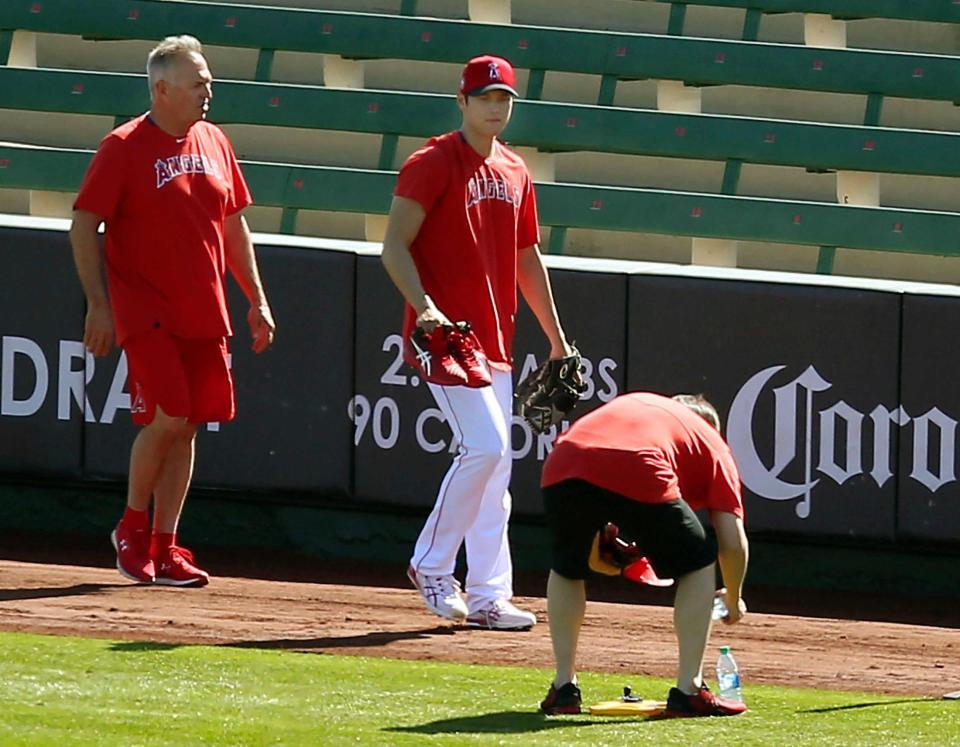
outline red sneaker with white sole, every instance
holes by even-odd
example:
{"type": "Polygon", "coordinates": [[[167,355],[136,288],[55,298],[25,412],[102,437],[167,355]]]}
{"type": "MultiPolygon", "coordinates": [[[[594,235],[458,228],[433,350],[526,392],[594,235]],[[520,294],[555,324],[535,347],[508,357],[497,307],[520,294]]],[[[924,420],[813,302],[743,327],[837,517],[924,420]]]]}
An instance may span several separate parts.
{"type": "Polygon", "coordinates": [[[205,586],[209,581],[209,574],[195,565],[195,560],[191,551],[176,545],[160,549],[154,561],[156,569],[155,584],[177,586],[205,586]]]}
{"type": "Polygon", "coordinates": [[[667,705],[663,715],[670,718],[688,717],[735,716],[747,711],[747,706],[744,702],[722,698],[712,693],[704,683],[698,692],[692,695],[688,695],[675,687],[669,691],[667,705]]]}
{"type": "Polygon", "coordinates": [[[148,529],[142,529],[134,530],[126,527],[121,521],[111,533],[111,541],[117,554],[116,568],[123,576],[135,582],[142,583],[153,583],[155,576],[155,565],[150,555],[150,533],[148,529]]]}

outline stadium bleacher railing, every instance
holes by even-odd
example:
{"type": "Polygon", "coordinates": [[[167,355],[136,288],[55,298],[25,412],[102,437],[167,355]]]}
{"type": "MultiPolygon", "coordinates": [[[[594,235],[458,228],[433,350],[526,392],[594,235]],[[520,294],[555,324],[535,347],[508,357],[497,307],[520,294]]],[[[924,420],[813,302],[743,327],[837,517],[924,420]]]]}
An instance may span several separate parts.
{"type": "MultiPolygon", "coordinates": [[[[537,183],[541,222],[555,229],[580,228],[772,242],[954,256],[960,256],[960,213],[867,207],[662,190],[549,183],[537,183]]],[[[293,230],[297,210],[303,209],[381,214],[388,212],[396,176],[394,171],[354,169],[242,161],[244,171],[259,204],[282,207],[286,213],[286,233],[293,230]]],[[[0,145],[0,187],[76,192],[93,152],[89,150],[0,145]]]]}
{"type": "Polygon", "coordinates": [[[356,59],[407,59],[459,64],[474,54],[493,52],[509,57],[516,66],[530,70],[526,98],[541,99],[546,70],[601,75],[597,104],[612,105],[619,80],[648,79],[679,80],[692,85],[742,85],[867,95],[864,124],[878,125],[883,96],[960,102],[960,57],[867,50],[813,48],[795,45],[644,34],[479,23],[414,17],[167,0],[6,0],[0,5],[0,51],[9,50],[12,31],[19,30],[79,35],[92,39],[155,39],[187,29],[209,44],[259,49],[256,79],[269,80],[275,50],[333,54],[356,59]]]}
{"type": "Polygon", "coordinates": [[[839,20],[852,20],[870,18],[935,22],[960,23],[960,4],[952,0],[871,0],[867,3],[862,0],[688,0],[643,0],[670,4],[672,6],[706,6],[736,8],[767,14],[794,13],[808,13],[827,14],[839,20]]]}
{"type": "MultiPolygon", "coordinates": [[[[703,114],[680,114],[649,110],[524,101],[518,105],[505,136],[513,144],[554,152],[582,150],[600,152],[795,166],[820,171],[841,169],[954,177],[960,176],[960,135],[955,133],[814,123],[703,114]]],[[[459,114],[451,96],[366,89],[350,90],[298,85],[218,80],[210,116],[220,124],[246,124],[373,133],[386,136],[377,168],[392,169],[397,136],[427,137],[459,126],[459,114]]],[[[146,104],[146,77],[140,75],[48,69],[0,68],[0,108],[111,116],[122,121],[141,112],[146,104]]],[[[728,180],[721,191],[728,194],[736,193],[736,180],[728,180]]]]}
{"type": "MultiPolygon", "coordinates": [[[[726,160],[722,194],[551,184],[539,184],[544,222],[554,227],[550,250],[561,251],[567,226],[818,245],[822,248],[817,270],[828,270],[833,246],[956,255],[956,213],[872,208],[733,196],[742,162],[805,166],[813,170],[840,169],[956,176],[956,134],[611,108],[618,80],[642,78],[673,79],[696,85],[734,84],[868,95],[864,122],[877,124],[884,95],[960,102],[960,57],[814,48],[792,45],[476,23],[409,17],[417,5],[403,0],[400,16],[245,6],[175,0],[94,0],[81,4],[66,0],[11,0],[0,5],[0,61],[6,61],[15,30],[81,35],[89,39],[154,39],[189,29],[206,43],[258,49],[258,82],[218,82],[216,107],[219,121],[379,132],[384,136],[377,171],[248,163],[261,203],[284,207],[283,229],[292,232],[299,208],[384,213],[388,203],[397,136],[434,134],[445,116],[457,119],[447,97],[424,94],[336,90],[268,83],[276,50],[318,52],[354,58],[407,59],[457,63],[474,53],[495,51],[530,70],[527,99],[540,99],[546,70],[600,74],[599,107],[530,101],[520,108],[508,134],[513,141],[550,151],[587,150],[726,160]],[[429,115],[429,129],[419,117],[429,115]]],[[[4,87],[9,108],[80,111],[126,117],[142,81],[137,76],[7,68],[3,76],[73,76],[67,105],[62,88],[38,94],[39,86],[4,87]]],[[[48,165],[51,158],[69,158],[67,149],[21,149],[0,161],[0,184],[13,185],[14,164],[36,159],[37,175],[21,188],[71,190],[80,183],[48,165]]]]}

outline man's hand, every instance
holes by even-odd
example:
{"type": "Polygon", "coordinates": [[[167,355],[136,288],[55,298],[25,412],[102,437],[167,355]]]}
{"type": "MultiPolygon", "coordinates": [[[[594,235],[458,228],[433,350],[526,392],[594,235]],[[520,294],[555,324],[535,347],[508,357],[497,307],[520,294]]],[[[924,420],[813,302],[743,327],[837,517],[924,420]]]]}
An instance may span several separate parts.
{"type": "Polygon", "coordinates": [[[423,329],[426,333],[432,333],[435,328],[439,326],[452,327],[452,323],[435,305],[428,295],[426,298],[426,308],[416,317],[416,326],[423,329]]]}
{"type": "Polygon", "coordinates": [[[725,605],[729,613],[722,618],[722,622],[729,625],[739,622],[745,615],[747,611],[747,606],[742,598],[724,588],[717,591],[717,596],[722,596],[725,605]]]}
{"type": "Polygon", "coordinates": [[[555,344],[551,344],[549,359],[553,360],[565,358],[569,357],[577,353],[576,348],[572,345],[564,338],[560,343],[555,344]]]}
{"type": "Polygon", "coordinates": [[[95,356],[104,356],[110,353],[114,346],[115,338],[114,326],[111,311],[108,305],[95,305],[89,305],[86,313],[83,343],[86,349],[95,356]]]}
{"type": "Polygon", "coordinates": [[[255,353],[262,353],[273,343],[276,327],[269,304],[264,303],[256,306],[251,306],[247,318],[253,342],[252,349],[255,353]]]}

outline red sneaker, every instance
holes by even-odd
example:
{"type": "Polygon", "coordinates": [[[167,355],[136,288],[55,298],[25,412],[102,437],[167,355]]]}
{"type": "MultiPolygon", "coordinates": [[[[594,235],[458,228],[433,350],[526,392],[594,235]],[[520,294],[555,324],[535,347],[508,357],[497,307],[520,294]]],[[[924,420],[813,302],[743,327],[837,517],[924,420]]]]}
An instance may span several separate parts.
{"type": "Polygon", "coordinates": [[[704,683],[698,692],[689,696],[676,687],[670,689],[666,708],[664,712],[664,717],[697,717],[720,716],[732,716],[740,714],[748,709],[744,702],[721,698],[713,694],[704,683]]]}
{"type": "Polygon", "coordinates": [[[580,714],[582,706],[581,692],[578,686],[571,681],[558,689],[551,683],[547,696],[540,704],[540,709],[542,713],[549,715],[580,714]]]}
{"type": "Polygon", "coordinates": [[[466,386],[474,388],[478,388],[491,385],[492,377],[490,365],[479,341],[467,321],[455,322],[454,328],[449,331],[448,338],[450,351],[466,373],[467,379],[466,386]]]}
{"type": "Polygon", "coordinates": [[[209,574],[195,565],[194,557],[191,551],[176,545],[161,549],[155,559],[156,571],[155,583],[164,585],[179,586],[205,586],[209,581],[209,574]]]}
{"type": "Polygon", "coordinates": [[[628,566],[623,569],[623,577],[640,584],[644,584],[656,587],[668,587],[674,584],[674,579],[658,577],[649,560],[645,556],[638,559],[628,566]]]}
{"type": "Polygon", "coordinates": [[[149,548],[150,544],[150,534],[148,529],[131,530],[121,522],[111,533],[111,541],[117,554],[116,568],[123,576],[135,582],[142,583],[153,583],[155,576],[155,565],[150,556],[149,548]]]}
{"type": "Polygon", "coordinates": [[[438,326],[431,332],[427,332],[421,328],[416,328],[409,338],[410,349],[423,378],[428,382],[442,386],[469,385],[468,375],[461,364],[454,356],[449,344],[450,328],[438,326]]]}

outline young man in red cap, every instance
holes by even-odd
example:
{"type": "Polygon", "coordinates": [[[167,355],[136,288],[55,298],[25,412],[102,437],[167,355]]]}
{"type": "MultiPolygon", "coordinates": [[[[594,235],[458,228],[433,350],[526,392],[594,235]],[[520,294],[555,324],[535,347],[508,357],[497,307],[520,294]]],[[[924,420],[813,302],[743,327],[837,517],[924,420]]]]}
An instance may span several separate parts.
{"type": "Polygon", "coordinates": [[[137,582],[182,586],[203,586],[209,575],[195,564],[191,552],[175,544],[178,522],[193,473],[195,436],[199,422],[232,420],[234,413],[234,395],[225,340],[232,332],[225,299],[225,271],[228,267],[250,302],[248,320],[256,353],[271,345],[275,326],[260,279],[249,231],[241,212],[252,200],[230,143],[221,130],[204,120],[212,94],[212,78],[198,40],[188,35],[164,39],[148,56],[147,68],[151,102],[150,111],[115,129],[104,138],[90,165],[76,201],[70,238],[77,270],[87,298],[84,343],[92,355],[107,355],[118,342],[126,354],[133,421],[142,427],[131,450],[126,511],[111,536],[120,573],[137,582]],[[100,246],[97,231],[105,223],[105,253],[100,246]],[[152,535],[148,512],[153,501],[152,535]]]}
{"type": "Polygon", "coordinates": [[[551,359],[572,353],[559,321],[548,277],[537,246],[540,239],[533,183],[524,161],[497,138],[509,122],[516,93],[514,69],[506,59],[488,55],[471,59],[464,68],[457,101],[463,117],[461,129],[433,138],[406,161],[399,175],[383,247],[382,263],[407,302],[403,330],[406,340],[417,327],[427,333],[465,320],[470,324],[489,366],[491,385],[428,385],[460,447],[441,485],[434,507],[416,544],[407,574],[432,613],[473,626],[500,629],[528,629],[537,622],[534,615],[512,605],[512,566],[506,530],[512,501],[508,490],[512,461],[510,438],[512,411],[512,345],[519,288],[549,341],[551,359]],[[453,574],[458,550],[465,541],[467,562],[465,600],[453,574]]]}
{"type": "Polygon", "coordinates": [[[677,578],[673,620],[679,648],[677,685],[668,692],[667,716],[729,716],[747,710],[743,702],[721,699],[710,692],[702,677],[702,661],[709,632],[715,591],[715,560],[720,560],[728,625],[740,621],[747,610],[741,596],[749,549],[742,522],[743,512],[739,474],[729,448],[719,433],[719,417],[714,407],[701,396],[681,395],[671,398],[641,392],[622,395],[576,421],[556,442],[543,467],[542,484],[553,559],[548,584],[548,615],[556,665],[555,677],[540,710],[548,714],[580,713],[581,696],[576,677],[576,648],[585,610],[585,584],[594,537],[610,521],[643,552],[658,577],[677,578]],[[717,543],[708,537],[694,511],[708,508],[717,543]]]}

